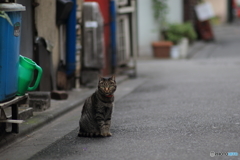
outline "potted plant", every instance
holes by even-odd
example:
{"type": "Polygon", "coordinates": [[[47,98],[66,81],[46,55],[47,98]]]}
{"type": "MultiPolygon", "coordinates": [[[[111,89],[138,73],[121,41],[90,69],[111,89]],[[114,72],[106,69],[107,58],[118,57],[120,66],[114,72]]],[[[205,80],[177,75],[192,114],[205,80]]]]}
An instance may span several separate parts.
{"type": "Polygon", "coordinates": [[[166,30],[164,35],[166,40],[172,41],[174,45],[173,46],[171,52],[171,57],[174,58],[186,58],[189,44],[189,41],[192,41],[196,39],[196,33],[192,26],[193,25],[189,22],[185,22],[187,23],[177,24],[179,23],[171,24],[169,25],[167,30],[166,30]]]}
{"type": "Polygon", "coordinates": [[[196,39],[197,37],[196,31],[195,31],[191,22],[185,22],[183,25],[184,30],[183,33],[184,37],[188,38],[189,41],[192,41],[196,39]]]}
{"type": "Polygon", "coordinates": [[[180,52],[181,58],[185,58],[189,55],[188,54],[189,43],[195,40],[196,40],[197,36],[196,31],[195,31],[191,22],[186,22],[182,24],[183,26],[183,38],[181,40],[179,44],[180,48],[180,52]]]}
{"type": "Polygon", "coordinates": [[[172,42],[173,44],[172,48],[171,49],[171,53],[170,51],[171,58],[177,59],[180,58],[180,54],[179,47],[178,45],[181,40],[183,37],[183,26],[182,28],[181,24],[170,24],[164,34],[165,39],[172,42]]]}
{"type": "MultiPolygon", "coordinates": [[[[168,8],[166,0],[152,0],[153,15],[155,20],[161,23],[159,23],[160,25],[158,29],[160,36],[159,36],[160,38],[165,29],[166,27],[166,16],[168,12],[168,8]]],[[[170,51],[172,44],[172,42],[170,41],[160,40],[162,41],[157,41],[152,43],[153,53],[154,57],[159,58],[169,58],[170,56],[170,51]]]]}

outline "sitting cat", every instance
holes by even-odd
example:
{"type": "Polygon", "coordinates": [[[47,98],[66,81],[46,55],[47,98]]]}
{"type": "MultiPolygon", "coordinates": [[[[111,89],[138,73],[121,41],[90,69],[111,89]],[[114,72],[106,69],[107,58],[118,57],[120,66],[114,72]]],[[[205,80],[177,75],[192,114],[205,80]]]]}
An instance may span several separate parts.
{"type": "Polygon", "coordinates": [[[107,78],[99,77],[98,88],[89,98],[87,98],[84,104],[82,111],[81,117],[79,123],[80,128],[78,136],[85,136],[89,137],[96,136],[102,136],[104,137],[111,136],[110,130],[111,120],[113,108],[114,95],[113,94],[115,91],[117,87],[115,79],[115,76],[111,76],[113,77],[107,78]]]}

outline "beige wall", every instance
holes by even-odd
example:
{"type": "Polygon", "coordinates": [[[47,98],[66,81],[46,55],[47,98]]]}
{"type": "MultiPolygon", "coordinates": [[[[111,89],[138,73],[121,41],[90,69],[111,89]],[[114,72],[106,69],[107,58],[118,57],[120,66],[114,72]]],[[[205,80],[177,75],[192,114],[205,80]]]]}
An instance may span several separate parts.
{"type": "Polygon", "coordinates": [[[52,55],[54,68],[56,69],[58,63],[59,57],[59,41],[58,28],[56,24],[56,1],[54,0],[36,0],[37,3],[40,5],[35,8],[35,19],[36,27],[38,34],[38,36],[42,37],[49,42],[53,46],[52,55]]]}
{"type": "MultiPolygon", "coordinates": [[[[58,65],[59,59],[60,50],[59,47],[59,28],[56,24],[56,0],[36,0],[36,2],[40,4],[40,5],[35,8],[35,18],[36,28],[38,32],[38,36],[42,37],[46,40],[53,46],[52,53],[53,63],[54,67],[54,71],[56,71],[58,65]]],[[[81,8],[83,0],[77,0],[78,10],[81,10],[81,8]]],[[[81,14],[82,13],[78,13],[78,18],[80,18],[81,14]]]]}
{"type": "Polygon", "coordinates": [[[227,14],[227,0],[206,0],[206,2],[210,2],[212,5],[214,12],[215,13],[217,17],[219,17],[221,22],[223,23],[226,22],[227,14]]]}
{"type": "MultiPolygon", "coordinates": [[[[52,55],[54,68],[54,72],[56,72],[59,60],[59,56],[60,52],[59,46],[59,29],[57,25],[56,24],[56,0],[36,0],[36,2],[40,4],[40,5],[35,8],[35,18],[36,28],[38,32],[38,36],[42,37],[50,43],[51,43],[53,47],[52,51],[52,55]]],[[[83,1],[84,0],[77,0],[78,9],[77,18],[80,18],[81,16],[81,8],[83,1]]],[[[80,67],[80,63],[79,56],[80,56],[77,52],[78,59],[76,69],[79,73],[80,67]]],[[[62,35],[64,36],[63,38],[65,39],[65,33],[62,35]]],[[[64,26],[64,31],[62,32],[65,32],[65,28],[64,26]]],[[[65,41],[62,43],[66,43],[65,41]]],[[[64,50],[66,49],[64,48],[63,48],[64,50]]]]}

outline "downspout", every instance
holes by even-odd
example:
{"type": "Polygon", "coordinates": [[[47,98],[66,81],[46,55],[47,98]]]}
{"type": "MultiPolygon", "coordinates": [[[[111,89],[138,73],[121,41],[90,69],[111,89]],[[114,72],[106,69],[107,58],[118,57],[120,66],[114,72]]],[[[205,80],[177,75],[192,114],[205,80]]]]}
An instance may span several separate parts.
{"type": "Polygon", "coordinates": [[[67,25],[66,46],[66,63],[67,75],[73,75],[75,71],[76,67],[76,22],[76,9],[77,7],[76,0],[72,0],[73,4],[73,7],[70,13],[69,17],[67,21],[67,25]]]}
{"type": "Polygon", "coordinates": [[[116,38],[117,34],[116,17],[117,17],[116,10],[116,2],[115,0],[111,0],[110,3],[110,13],[111,19],[110,24],[110,28],[111,32],[110,30],[111,45],[110,43],[111,47],[111,53],[112,69],[112,73],[116,73],[115,72],[117,65],[117,36],[116,38]]]}

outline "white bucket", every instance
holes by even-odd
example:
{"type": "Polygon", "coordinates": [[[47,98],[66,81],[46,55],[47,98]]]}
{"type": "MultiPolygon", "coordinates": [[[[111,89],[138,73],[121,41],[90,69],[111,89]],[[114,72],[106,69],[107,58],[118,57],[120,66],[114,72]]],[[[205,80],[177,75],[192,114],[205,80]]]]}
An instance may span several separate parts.
{"type": "Polygon", "coordinates": [[[171,58],[174,59],[179,59],[180,58],[180,54],[179,47],[178,45],[175,45],[171,47],[171,51],[170,55],[171,53],[171,58]]]}

